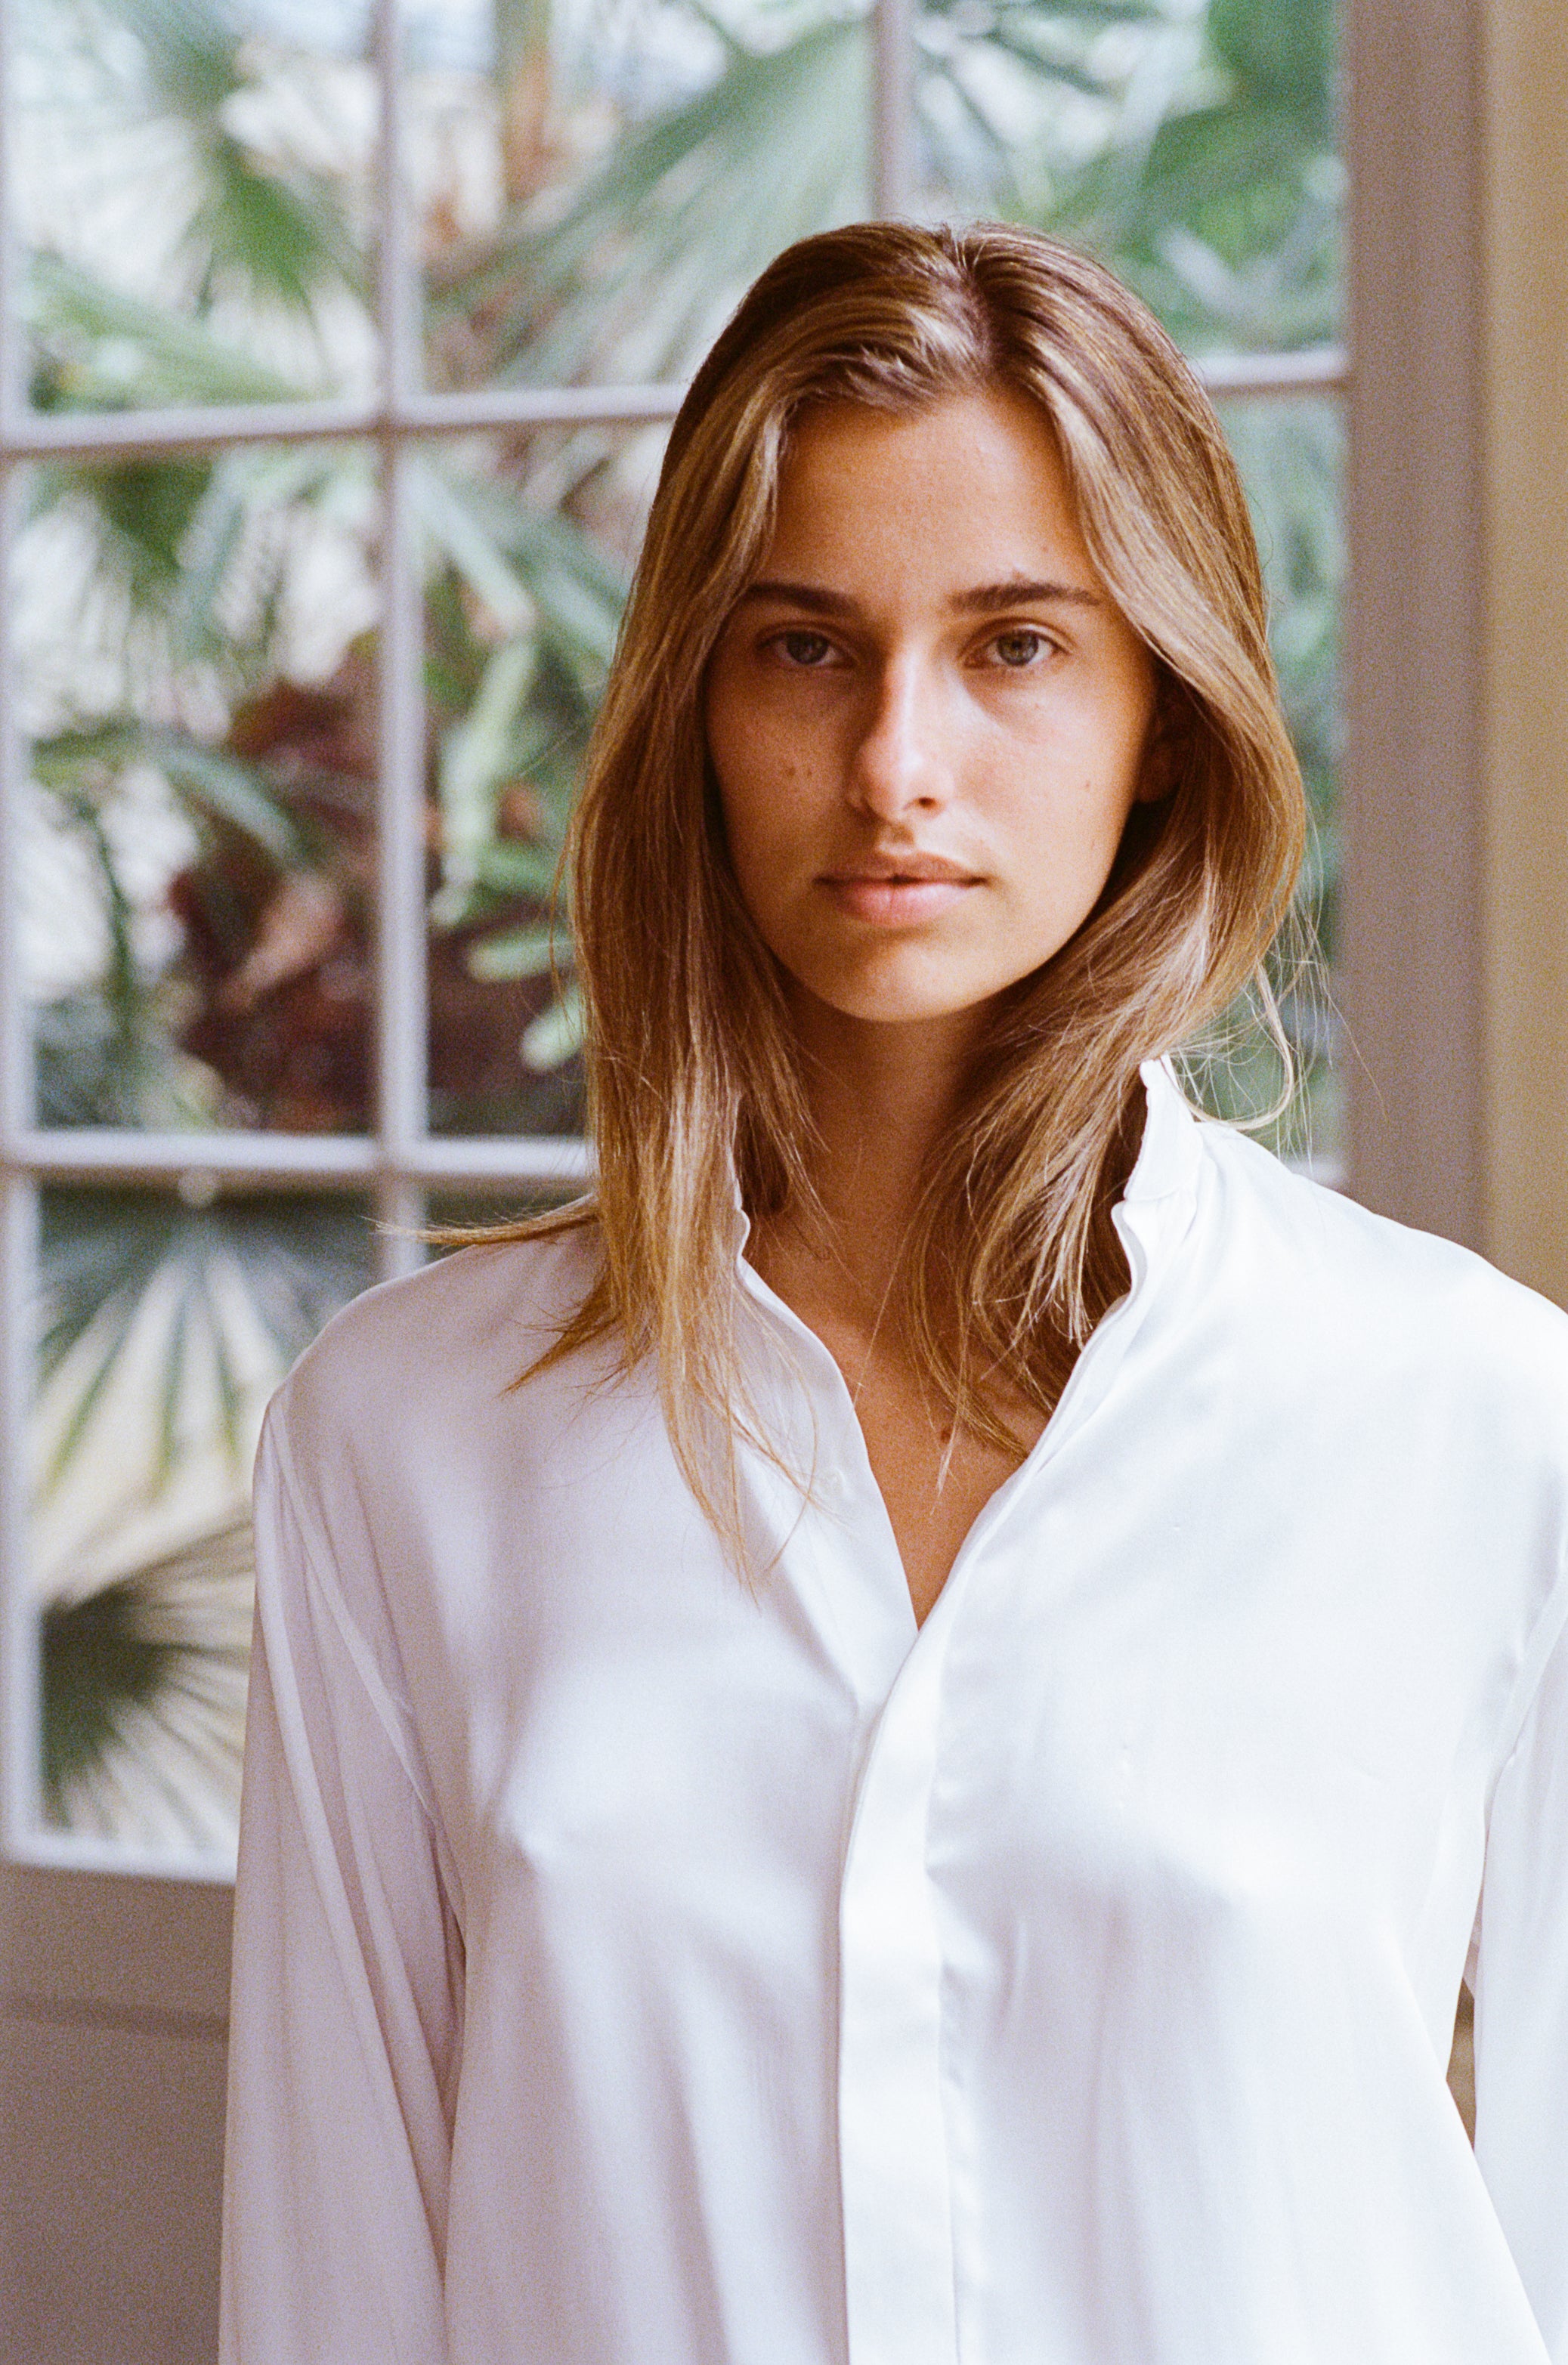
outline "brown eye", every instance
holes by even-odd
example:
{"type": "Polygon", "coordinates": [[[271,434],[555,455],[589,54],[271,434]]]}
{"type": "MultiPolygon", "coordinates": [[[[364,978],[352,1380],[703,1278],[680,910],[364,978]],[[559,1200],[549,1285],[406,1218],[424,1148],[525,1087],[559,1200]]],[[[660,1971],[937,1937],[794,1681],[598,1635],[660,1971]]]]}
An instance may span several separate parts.
{"type": "Polygon", "coordinates": [[[1020,669],[1031,664],[1048,644],[1039,632],[1026,628],[1016,628],[997,636],[991,645],[997,658],[1002,666],[1014,669],[1020,669]]]}
{"type": "Polygon", "coordinates": [[[778,644],[791,664],[810,668],[819,666],[831,652],[831,644],[823,634],[803,629],[787,631],[779,635],[778,644]]]}

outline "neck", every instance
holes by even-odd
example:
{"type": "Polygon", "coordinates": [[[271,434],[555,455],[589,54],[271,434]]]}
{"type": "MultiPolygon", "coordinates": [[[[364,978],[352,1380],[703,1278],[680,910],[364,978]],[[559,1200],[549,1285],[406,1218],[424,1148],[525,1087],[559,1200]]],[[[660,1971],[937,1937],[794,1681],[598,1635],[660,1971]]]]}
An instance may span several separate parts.
{"type": "Polygon", "coordinates": [[[824,1251],[869,1307],[880,1305],[894,1276],[931,1152],[954,1115],[981,1025],[974,1011],[914,1024],[858,1021],[802,995],[794,1010],[814,1132],[812,1180],[830,1230],[824,1251]]]}

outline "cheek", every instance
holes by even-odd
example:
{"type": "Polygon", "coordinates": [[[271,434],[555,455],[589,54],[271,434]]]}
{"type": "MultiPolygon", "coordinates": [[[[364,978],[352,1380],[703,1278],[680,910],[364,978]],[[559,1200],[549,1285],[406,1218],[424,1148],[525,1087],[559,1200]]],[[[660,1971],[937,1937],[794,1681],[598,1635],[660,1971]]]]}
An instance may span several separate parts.
{"type": "Polygon", "coordinates": [[[792,801],[787,775],[769,764],[753,729],[741,734],[725,731],[722,715],[711,715],[708,737],[722,841],[741,900],[764,938],[771,947],[776,934],[774,907],[788,862],[789,842],[788,818],[792,801]]]}
{"type": "Polygon", "coordinates": [[[716,667],[705,701],[705,729],[710,760],[718,790],[720,806],[732,850],[748,839],[768,810],[767,777],[771,768],[764,738],[754,714],[745,711],[722,662],[716,667]]]}
{"type": "Polygon", "coordinates": [[[1006,810],[1008,829],[1015,846],[1044,859],[1090,859],[1107,840],[1114,846],[1133,803],[1138,774],[1138,741],[1119,734],[1111,738],[1103,730],[1058,730],[1028,753],[1031,758],[991,769],[992,787],[1006,810]]]}
{"type": "Polygon", "coordinates": [[[724,839],[736,877],[750,900],[754,883],[765,883],[788,839],[787,818],[790,803],[788,784],[758,764],[756,749],[751,747],[741,760],[725,759],[714,751],[714,766],[724,839]]]}
{"type": "Polygon", "coordinates": [[[751,712],[742,718],[721,699],[712,700],[708,709],[708,745],[729,853],[744,887],[752,873],[775,871],[810,835],[815,804],[812,767],[800,745],[800,734],[751,712]]]}
{"type": "Polygon", "coordinates": [[[1137,797],[1148,730],[1146,702],[1130,695],[1096,709],[1075,714],[1056,743],[1057,821],[1069,842],[1091,858],[1108,843],[1114,850],[1137,797]]]}
{"type": "Polygon", "coordinates": [[[1036,794],[1014,797],[1006,834],[1012,921],[1025,952],[1035,947],[1036,958],[1047,958],[1077,929],[1097,902],[1110,875],[1133,804],[1132,781],[1115,771],[1108,778],[1084,762],[1035,783],[1036,794]]]}

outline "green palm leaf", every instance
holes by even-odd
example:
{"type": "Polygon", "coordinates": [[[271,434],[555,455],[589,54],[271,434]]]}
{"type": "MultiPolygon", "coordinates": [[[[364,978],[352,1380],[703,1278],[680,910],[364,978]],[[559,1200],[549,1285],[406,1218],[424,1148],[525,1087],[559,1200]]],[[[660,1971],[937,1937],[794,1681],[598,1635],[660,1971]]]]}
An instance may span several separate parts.
{"type": "Polygon", "coordinates": [[[235,404],[294,400],[308,393],[214,332],[207,324],[113,287],[89,270],[56,255],[39,252],[29,259],[26,301],[40,358],[35,365],[32,402],[39,409],[121,409],[129,399],[135,407],[235,404]],[[135,359],[128,370],[127,350],[135,359]]]}
{"type": "Polygon", "coordinates": [[[46,1814],[52,1822],[118,1838],[200,1848],[227,1844],[238,1806],[249,1651],[252,1565],[249,1518],[239,1515],[82,1598],[52,1601],[41,1620],[41,1774],[46,1814]]]}
{"type": "Polygon", "coordinates": [[[819,24],[772,51],[745,51],[731,39],[731,62],[718,84],[627,134],[588,180],[562,220],[545,229],[516,218],[476,251],[461,253],[432,277],[429,311],[438,339],[444,319],[488,315],[489,373],[501,381],[554,382],[587,377],[656,378],[681,375],[734,298],[778,249],[798,234],[864,213],[869,194],[864,143],[847,129],[867,120],[869,40],[863,22],[839,19],[819,24]]]}

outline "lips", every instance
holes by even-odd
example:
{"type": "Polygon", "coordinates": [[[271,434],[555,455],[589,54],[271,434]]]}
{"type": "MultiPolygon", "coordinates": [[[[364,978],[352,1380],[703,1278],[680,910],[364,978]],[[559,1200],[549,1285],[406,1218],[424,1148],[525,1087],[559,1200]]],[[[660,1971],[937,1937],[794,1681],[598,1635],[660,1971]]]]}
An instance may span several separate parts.
{"type": "Polygon", "coordinates": [[[911,852],[897,854],[867,854],[822,875],[823,882],[830,885],[891,884],[900,886],[941,883],[969,885],[978,883],[977,875],[963,866],[937,854],[911,852]]]}
{"type": "Polygon", "coordinates": [[[979,876],[952,860],[936,855],[910,853],[898,855],[868,855],[819,876],[818,883],[840,911],[862,922],[879,926],[908,926],[929,921],[948,911],[980,882],[979,876]]]}

